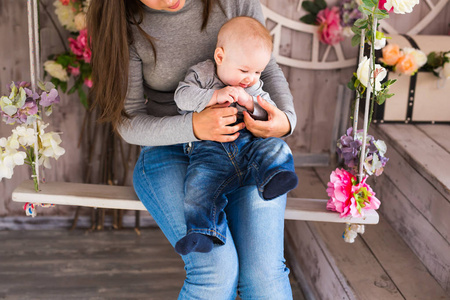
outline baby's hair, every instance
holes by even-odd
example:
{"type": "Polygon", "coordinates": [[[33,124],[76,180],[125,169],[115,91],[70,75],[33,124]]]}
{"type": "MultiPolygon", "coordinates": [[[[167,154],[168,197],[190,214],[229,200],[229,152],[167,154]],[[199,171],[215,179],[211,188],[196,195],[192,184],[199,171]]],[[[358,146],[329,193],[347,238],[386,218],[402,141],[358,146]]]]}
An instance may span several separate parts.
{"type": "Polygon", "coordinates": [[[273,48],[273,44],[272,37],[266,27],[257,20],[253,18],[244,16],[240,16],[231,19],[222,26],[219,32],[218,36],[217,47],[223,47],[228,42],[243,43],[247,43],[250,41],[258,43],[260,47],[264,47],[271,52],[273,48]]]}

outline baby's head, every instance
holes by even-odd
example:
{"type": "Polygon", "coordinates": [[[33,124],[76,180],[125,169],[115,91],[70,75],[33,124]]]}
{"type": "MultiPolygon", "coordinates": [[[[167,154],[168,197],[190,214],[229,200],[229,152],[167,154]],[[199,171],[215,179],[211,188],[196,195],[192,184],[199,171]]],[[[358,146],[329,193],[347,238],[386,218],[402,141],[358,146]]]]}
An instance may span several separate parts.
{"type": "Polygon", "coordinates": [[[232,86],[240,86],[244,88],[251,86],[258,82],[262,71],[265,69],[270,59],[273,45],[271,36],[269,32],[263,25],[253,18],[247,17],[236,17],[224,24],[220,30],[218,36],[218,40],[214,56],[217,67],[217,74],[219,78],[224,84],[232,86]]]}

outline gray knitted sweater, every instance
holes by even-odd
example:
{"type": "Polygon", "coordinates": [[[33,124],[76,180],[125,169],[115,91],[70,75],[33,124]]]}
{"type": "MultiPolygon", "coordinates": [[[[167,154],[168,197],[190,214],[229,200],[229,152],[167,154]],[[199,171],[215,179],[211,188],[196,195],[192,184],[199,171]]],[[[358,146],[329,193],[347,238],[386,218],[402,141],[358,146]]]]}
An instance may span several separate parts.
{"type": "MultiPolygon", "coordinates": [[[[174,99],[174,92],[190,67],[202,61],[213,58],[217,34],[223,23],[234,17],[243,15],[253,17],[264,23],[259,0],[221,0],[223,11],[215,4],[205,31],[201,31],[203,5],[201,0],[187,0],[185,6],[178,12],[157,11],[147,8],[141,27],[154,38],[157,58],[155,63],[152,49],[145,38],[141,36],[137,29],[133,30],[134,44],[130,46],[129,77],[128,89],[125,105],[125,110],[132,118],[119,128],[119,132],[124,140],[129,143],[146,146],[170,145],[198,140],[193,133],[192,118],[192,113],[179,114],[174,99]]],[[[291,125],[291,131],[295,128],[296,118],[291,94],[287,83],[281,70],[273,57],[261,76],[265,89],[280,110],[286,114],[291,125]]]]}
{"type": "MultiPolygon", "coordinates": [[[[218,78],[214,61],[208,59],[208,60],[199,63],[189,69],[184,80],[179,83],[174,95],[174,99],[180,112],[181,113],[194,112],[201,112],[207,105],[213,96],[215,90],[219,90],[227,86],[218,78]]],[[[261,107],[257,101],[257,96],[260,96],[269,103],[276,106],[276,104],[271,100],[270,95],[263,90],[263,82],[260,80],[253,85],[244,89],[253,99],[254,105],[254,109],[251,114],[253,118],[260,120],[267,120],[267,112],[261,107]]],[[[233,102],[232,106],[237,107],[239,116],[245,109],[233,102]]]]}

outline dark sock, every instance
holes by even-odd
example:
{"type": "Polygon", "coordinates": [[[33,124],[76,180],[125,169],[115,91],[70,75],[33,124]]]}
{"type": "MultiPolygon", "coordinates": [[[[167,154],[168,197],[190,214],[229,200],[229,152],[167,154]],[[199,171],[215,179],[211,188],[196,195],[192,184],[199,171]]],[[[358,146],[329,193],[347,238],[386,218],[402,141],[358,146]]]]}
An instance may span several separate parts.
{"type": "Polygon", "coordinates": [[[181,239],[176,243],[175,248],[176,252],[182,255],[185,255],[191,252],[197,252],[206,253],[211,251],[213,247],[213,238],[199,233],[193,233],[187,235],[181,239]]]}
{"type": "Polygon", "coordinates": [[[274,176],[264,187],[263,196],[264,200],[270,200],[284,194],[293,189],[297,186],[298,182],[298,178],[295,172],[289,171],[282,171],[274,176]]]}

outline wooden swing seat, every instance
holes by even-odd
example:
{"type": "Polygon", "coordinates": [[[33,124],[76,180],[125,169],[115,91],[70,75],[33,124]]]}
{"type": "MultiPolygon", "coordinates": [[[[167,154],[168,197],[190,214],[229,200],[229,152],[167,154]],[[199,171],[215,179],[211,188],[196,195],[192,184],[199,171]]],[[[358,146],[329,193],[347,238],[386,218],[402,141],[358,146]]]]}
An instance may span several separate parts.
{"type": "MultiPolygon", "coordinates": [[[[68,205],[98,208],[133,210],[139,210],[146,211],[146,209],[135,193],[132,187],[128,186],[116,186],[92,184],[61,182],[51,182],[40,185],[40,192],[35,192],[32,180],[26,180],[17,187],[12,194],[12,200],[16,202],[47,203],[58,205],[68,205]]],[[[379,220],[378,212],[369,210],[363,218],[340,218],[338,213],[326,210],[327,199],[316,199],[296,198],[288,197],[285,213],[285,219],[293,220],[314,221],[341,223],[377,224],[379,220]]]]}

